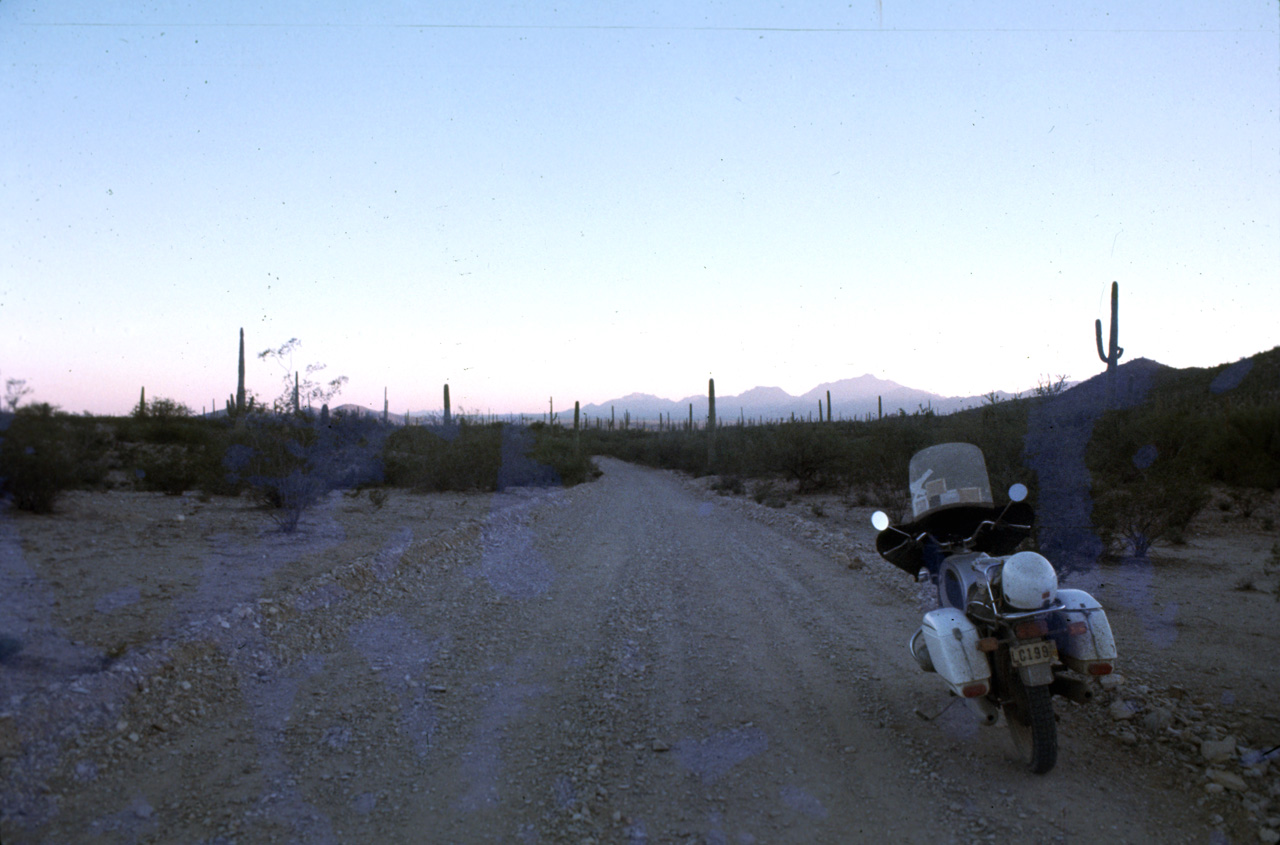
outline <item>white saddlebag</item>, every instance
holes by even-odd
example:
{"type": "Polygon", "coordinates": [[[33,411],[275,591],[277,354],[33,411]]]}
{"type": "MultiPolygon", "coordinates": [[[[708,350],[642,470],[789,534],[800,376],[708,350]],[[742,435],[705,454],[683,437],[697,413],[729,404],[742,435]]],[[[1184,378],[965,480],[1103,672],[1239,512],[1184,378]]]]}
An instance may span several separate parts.
{"type": "Polygon", "coordinates": [[[1060,656],[1071,670],[1084,674],[1098,674],[1089,671],[1091,666],[1101,663],[1110,663],[1117,655],[1114,637],[1105,612],[1099,602],[1087,592],[1075,589],[1058,589],[1057,598],[1066,606],[1062,614],[1067,624],[1084,622],[1085,630],[1078,634],[1069,634],[1059,648],[1060,656]]]}
{"type": "Polygon", "coordinates": [[[973,692],[966,696],[964,688],[989,681],[991,673],[987,655],[978,648],[979,633],[974,625],[961,611],[951,608],[939,608],[925,614],[921,631],[928,651],[929,658],[936,672],[949,683],[957,694],[963,697],[973,697],[973,692]]]}

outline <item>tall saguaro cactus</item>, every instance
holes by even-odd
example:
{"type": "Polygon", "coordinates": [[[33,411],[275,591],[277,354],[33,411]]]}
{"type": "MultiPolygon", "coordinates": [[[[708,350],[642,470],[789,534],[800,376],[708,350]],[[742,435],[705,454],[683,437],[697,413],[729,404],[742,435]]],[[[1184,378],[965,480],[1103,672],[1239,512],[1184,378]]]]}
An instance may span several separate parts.
{"type": "Polygon", "coordinates": [[[575,401],[574,410],[574,449],[575,455],[579,454],[580,450],[579,432],[580,428],[580,405],[579,401],[575,401]]]}
{"type": "Polygon", "coordinates": [[[1104,351],[1102,340],[1102,323],[1101,319],[1095,320],[1095,330],[1097,350],[1100,359],[1107,364],[1108,373],[1113,372],[1124,351],[1118,344],[1118,282],[1113,281],[1111,292],[1109,347],[1104,351]]]}
{"type": "Polygon", "coordinates": [[[1115,400],[1115,373],[1118,362],[1124,351],[1118,344],[1118,282],[1113,281],[1111,292],[1111,300],[1109,344],[1105,352],[1102,343],[1102,323],[1100,319],[1095,320],[1095,335],[1098,355],[1103,362],[1107,364],[1106,375],[1106,393],[1108,406],[1113,405],[1115,400]]]}
{"type": "Polygon", "coordinates": [[[451,425],[452,421],[450,400],[449,385],[446,383],[443,388],[443,422],[445,426],[451,425]]]}
{"type": "Polygon", "coordinates": [[[709,400],[708,423],[708,466],[713,465],[715,461],[716,422],[715,393],[714,380],[712,377],[709,381],[708,396],[709,400]]]}
{"type": "Polygon", "coordinates": [[[389,405],[387,387],[384,386],[384,408],[382,421],[385,426],[389,421],[389,405]]]}
{"type": "Polygon", "coordinates": [[[242,416],[245,411],[246,392],[245,387],[245,355],[244,332],[243,328],[240,328],[238,370],[238,380],[237,389],[235,397],[235,412],[237,417],[242,416]]]}
{"type": "Polygon", "coordinates": [[[827,417],[826,418],[827,422],[833,422],[831,395],[830,390],[826,390],[827,417]]]}

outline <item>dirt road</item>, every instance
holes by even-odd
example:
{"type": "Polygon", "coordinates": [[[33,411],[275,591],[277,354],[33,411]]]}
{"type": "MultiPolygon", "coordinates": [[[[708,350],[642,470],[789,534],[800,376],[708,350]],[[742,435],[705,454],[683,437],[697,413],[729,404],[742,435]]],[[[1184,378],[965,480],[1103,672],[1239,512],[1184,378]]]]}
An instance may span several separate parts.
{"type": "Polygon", "coordinates": [[[1121,745],[1099,728],[1106,716],[1060,701],[1060,765],[1046,777],[1023,774],[1004,728],[980,728],[959,704],[931,723],[913,715],[948,703],[936,678],[920,673],[904,648],[921,610],[871,555],[871,531],[839,550],[745,513],[739,502],[704,495],[676,476],[600,458],[601,480],[565,491],[522,491],[492,497],[488,515],[425,539],[410,521],[388,534],[380,552],[287,596],[261,596],[139,648],[106,670],[11,707],[3,842],[968,842],[1209,842],[1214,823],[1177,767],[1154,765],[1153,749],[1121,745]]]}

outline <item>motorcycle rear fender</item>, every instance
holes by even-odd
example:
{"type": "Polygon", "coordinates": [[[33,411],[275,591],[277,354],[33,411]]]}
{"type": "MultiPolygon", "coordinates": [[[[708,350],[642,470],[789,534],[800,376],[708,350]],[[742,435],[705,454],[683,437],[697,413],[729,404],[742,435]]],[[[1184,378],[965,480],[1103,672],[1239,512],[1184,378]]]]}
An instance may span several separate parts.
{"type": "Polygon", "coordinates": [[[943,677],[958,695],[964,696],[964,688],[980,682],[989,682],[991,670],[987,655],[979,649],[978,644],[980,637],[977,628],[961,611],[951,608],[939,608],[925,614],[921,629],[931,662],[936,672],[943,677]]]}
{"type": "Polygon", "coordinates": [[[1082,621],[1086,627],[1084,633],[1073,635],[1067,634],[1058,640],[1059,654],[1068,667],[1074,671],[1088,674],[1089,664],[1096,662],[1108,662],[1115,659],[1117,654],[1114,636],[1105,612],[1099,602],[1086,591],[1074,589],[1059,589],[1057,595],[1066,608],[1061,613],[1065,625],[1082,621]]]}

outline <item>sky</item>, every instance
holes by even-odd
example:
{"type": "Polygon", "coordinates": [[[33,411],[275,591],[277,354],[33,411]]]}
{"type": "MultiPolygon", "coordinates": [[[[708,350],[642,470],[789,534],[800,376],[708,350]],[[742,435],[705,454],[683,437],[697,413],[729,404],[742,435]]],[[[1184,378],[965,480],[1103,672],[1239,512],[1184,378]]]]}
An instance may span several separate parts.
{"type": "Polygon", "coordinates": [[[1093,321],[1108,323],[1110,283],[1119,281],[1121,363],[1143,356],[1176,367],[1216,365],[1280,345],[1280,12],[1275,2],[978,3],[678,2],[202,3],[0,2],[0,379],[26,378],[31,397],[77,413],[127,414],[142,389],[201,410],[235,392],[239,328],[246,332],[249,390],[270,402],[287,369],[255,354],[299,338],[289,370],[323,362],[321,376],[349,378],[338,400],[396,412],[437,409],[447,381],[455,411],[536,412],[643,392],[674,399],[704,392],[710,376],[723,396],[764,384],[800,394],[821,383],[868,373],[949,396],[1025,390],[1047,377],[1087,378],[1100,371],[1093,321]]]}

